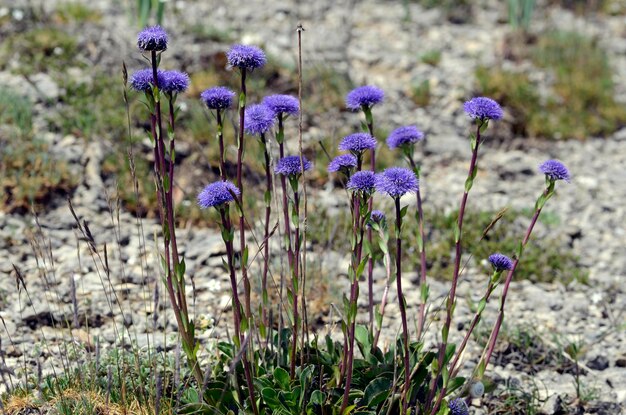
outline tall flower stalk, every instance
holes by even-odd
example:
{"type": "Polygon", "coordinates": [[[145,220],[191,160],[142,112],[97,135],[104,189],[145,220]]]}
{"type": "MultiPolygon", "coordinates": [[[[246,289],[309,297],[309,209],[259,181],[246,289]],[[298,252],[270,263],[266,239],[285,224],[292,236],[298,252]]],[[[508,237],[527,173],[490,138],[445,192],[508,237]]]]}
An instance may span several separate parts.
{"type": "Polygon", "coordinates": [[[400,201],[401,197],[408,193],[415,193],[419,188],[419,183],[417,178],[411,170],[405,168],[395,167],[391,167],[378,174],[376,180],[376,188],[378,192],[386,194],[394,199],[395,215],[396,259],[396,279],[398,302],[401,316],[404,354],[404,387],[401,400],[402,399],[403,413],[407,413],[411,367],[410,369],[409,335],[406,311],[406,304],[402,289],[402,228],[403,218],[406,214],[408,207],[401,208],[400,201]]]}
{"type": "Polygon", "coordinates": [[[234,96],[235,98],[235,93],[226,87],[214,87],[201,92],[201,98],[209,110],[215,111],[217,127],[217,135],[216,133],[219,149],[219,161],[220,175],[222,182],[227,180],[225,161],[224,130],[224,112],[232,107],[234,96]]]}
{"type": "MultiPolygon", "coordinates": [[[[446,303],[446,318],[441,333],[442,340],[439,349],[437,361],[437,373],[431,380],[429,396],[426,404],[432,403],[439,378],[443,376],[445,385],[448,375],[445,359],[449,332],[452,320],[456,295],[456,290],[460,273],[460,267],[462,252],[462,231],[464,215],[469,193],[473,185],[477,172],[478,151],[481,143],[481,135],[487,128],[490,120],[498,120],[502,118],[503,112],[501,108],[494,100],[483,97],[478,97],[464,103],[464,109],[468,116],[474,120],[476,125],[476,133],[470,134],[470,143],[472,154],[467,178],[466,178],[464,191],[461,201],[457,222],[454,229],[455,251],[455,259],[452,283],[446,303]]],[[[433,405],[431,415],[435,414],[435,409],[433,405]]]]}
{"type": "Polygon", "coordinates": [[[247,91],[246,86],[246,79],[248,71],[263,67],[267,61],[265,55],[259,48],[248,45],[233,45],[227,53],[227,57],[229,65],[238,68],[241,76],[240,80],[239,111],[239,127],[237,139],[237,169],[236,184],[242,194],[239,197],[239,223],[242,279],[243,280],[245,301],[244,307],[246,319],[246,328],[250,325],[252,317],[251,304],[251,288],[247,272],[248,270],[248,248],[246,243],[245,230],[245,218],[243,210],[243,196],[244,192],[242,176],[243,167],[245,115],[247,91]]]}
{"type": "MultiPolygon", "coordinates": [[[[425,310],[429,295],[429,288],[427,284],[426,255],[424,231],[424,220],[421,193],[419,187],[416,193],[416,201],[417,205],[416,218],[418,222],[417,248],[420,253],[420,264],[418,272],[420,283],[420,303],[418,315],[417,338],[419,341],[423,332],[425,321],[425,310]]],[[[416,163],[414,157],[414,145],[423,139],[424,135],[416,126],[404,126],[393,131],[389,136],[387,140],[387,144],[390,149],[399,148],[407,160],[418,180],[420,179],[421,166],[416,163]]]]}
{"type": "Polygon", "coordinates": [[[383,254],[383,260],[385,267],[386,274],[385,285],[379,306],[375,316],[376,326],[373,343],[372,344],[372,351],[377,348],[378,343],[382,329],[382,325],[389,289],[391,278],[391,259],[388,246],[389,242],[389,234],[387,222],[385,214],[381,211],[375,210],[371,212],[369,224],[374,231],[378,233],[379,243],[379,247],[383,254]]]}
{"type": "MultiPolygon", "coordinates": [[[[372,111],[373,106],[383,102],[384,98],[384,92],[375,86],[367,85],[352,90],[346,97],[346,106],[353,111],[361,110],[365,117],[365,122],[367,130],[371,137],[375,137],[374,130],[374,121],[372,111]]],[[[368,263],[368,292],[369,314],[369,327],[370,333],[373,333],[374,319],[373,278],[373,257],[370,252],[368,263]]],[[[370,169],[373,173],[376,169],[376,151],[375,147],[370,150],[370,169]]],[[[369,226],[367,233],[368,248],[371,250],[372,244],[372,230],[369,226]]],[[[368,203],[368,209],[372,211],[372,198],[368,203]]]]}
{"type": "Polygon", "coordinates": [[[500,303],[499,313],[495,324],[490,335],[489,341],[477,368],[477,378],[481,379],[493,353],[499,332],[501,326],[504,318],[504,308],[509,287],[513,277],[516,268],[522,256],[531,235],[533,229],[546,202],[554,195],[556,182],[560,180],[570,182],[570,173],[563,163],[557,160],[548,160],[539,166],[539,171],[545,175],[546,187],[535,203],[535,211],[524,237],[516,252],[516,256],[504,282],[500,303]]]}
{"type": "Polygon", "coordinates": [[[347,183],[346,188],[352,192],[351,202],[352,224],[352,248],[351,265],[349,269],[349,276],[351,285],[350,292],[350,298],[345,313],[346,326],[348,342],[348,349],[344,351],[343,369],[345,369],[346,379],[342,404],[340,414],[347,408],[353,372],[353,362],[355,351],[355,332],[357,312],[357,302],[359,294],[359,280],[364,270],[368,254],[364,260],[362,256],[363,250],[363,240],[366,222],[370,214],[368,202],[375,191],[376,178],[374,172],[368,171],[355,172],[347,183]]]}
{"type": "Polygon", "coordinates": [[[195,338],[195,326],[189,316],[185,291],[185,263],[178,253],[175,225],[173,194],[175,155],[175,103],[178,93],[185,91],[190,83],[186,74],[174,71],[162,71],[158,69],[162,53],[167,49],[168,37],[166,32],[158,26],[143,29],[138,36],[137,45],[140,51],[149,54],[150,68],[137,71],[131,77],[131,86],[136,90],[144,92],[150,112],[150,122],[154,156],[154,169],[160,220],[162,225],[164,248],[162,259],[165,276],[165,284],[176,319],[183,347],[194,376],[200,384],[203,380],[203,374],[197,359],[198,344],[195,338]],[[163,95],[168,99],[169,119],[169,126],[166,136],[163,126],[161,103],[163,95]]]}
{"type": "Polygon", "coordinates": [[[291,287],[288,288],[288,297],[292,306],[291,310],[292,332],[292,345],[290,353],[290,376],[292,380],[295,376],[295,370],[298,340],[298,329],[300,321],[298,305],[299,295],[299,273],[300,263],[299,263],[301,244],[300,237],[300,208],[299,179],[303,171],[309,170],[312,166],[307,159],[300,156],[285,156],[278,161],[275,168],[275,173],[287,178],[293,193],[293,200],[290,204],[291,208],[291,220],[294,226],[294,251],[292,261],[293,263],[291,271],[291,287]]]}
{"type": "Polygon", "coordinates": [[[246,109],[245,130],[248,134],[258,136],[264,153],[264,167],[266,182],[266,187],[264,195],[265,208],[263,250],[263,268],[261,278],[262,301],[261,308],[262,319],[261,326],[262,337],[265,337],[265,330],[269,323],[268,309],[269,305],[269,301],[267,287],[267,277],[269,269],[269,242],[272,192],[273,186],[270,155],[266,134],[273,126],[275,121],[274,114],[265,104],[258,104],[250,106],[246,109]]]}

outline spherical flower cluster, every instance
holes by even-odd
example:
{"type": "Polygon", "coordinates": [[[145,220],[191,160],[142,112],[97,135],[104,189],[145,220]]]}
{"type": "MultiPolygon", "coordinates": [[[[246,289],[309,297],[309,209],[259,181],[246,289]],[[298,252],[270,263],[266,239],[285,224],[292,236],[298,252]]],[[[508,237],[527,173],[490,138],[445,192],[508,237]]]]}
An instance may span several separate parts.
{"type": "MultiPolygon", "coordinates": [[[[139,91],[146,92],[151,91],[152,87],[154,83],[153,70],[149,68],[138,70],[133,73],[130,78],[130,84],[132,89],[139,91]]],[[[164,79],[163,76],[163,71],[159,70],[157,72],[157,79],[160,85],[162,84],[164,79]]]]}
{"type": "Polygon", "coordinates": [[[450,415],[469,415],[469,409],[464,399],[460,398],[455,398],[455,399],[449,402],[448,406],[450,410],[450,415]]]}
{"type": "MultiPolygon", "coordinates": [[[[286,156],[279,160],[276,165],[275,169],[275,173],[287,176],[299,176],[302,172],[302,167],[301,160],[300,156],[295,155],[291,156],[286,156]]],[[[305,171],[310,169],[312,165],[307,159],[303,157],[304,167],[305,171]]]]}
{"type": "Polygon", "coordinates": [[[563,180],[569,183],[571,178],[569,171],[565,165],[561,162],[557,160],[547,160],[539,166],[539,171],[544,174],[545,174],[548,179],[552,181],[563,180]]]}
{"type": "Polygon", "coordinates": [[[367,85],[368,86],[357,87],[346,95],[346,107],[355,111],[363,108],[364,107],[370,108],[379,103],[383,102],[384,98],[384,92],[378,87],[367,85]]]}
{"type": "Polygon", "coordinates": [[[273,127],[275,120],[273,112],[269,108],[262,104],[255,104],[257,105],[252,105],[246,108],[244,126],[246,133],[253,135],[260,135],[266,133],[269,129],[273,127]]]}
{"type": "Polygon", "coordinates": [[[389,148],[392,149],[403,146],[408,146],[413,144],[423,139],[424,135],[417,127],[413,126],[405,126],[395,129],[389,136],[386,142],[389,148]]]}
{"type": "Polygon", "coordinates": [[[492,265],[496,271],[512,270],[513,265],[512,260],[507,256],[500,253],[494,253],[488,257],[488,260],[492,265]]]}
{"type": "Polygon", "coordinates": [[[263,104],[267,106],[274,114],[276,117],[280,114],[289,115],[294,115],[298,114],[299,110],[299,103],[298,99],[292,96],[288,95],[283,95],[277,94],[268,96],[263,99],[263,104]]]}
{"type": "Polygon", "coordinates": [[[167,33],[159,26],[154,26],[150,27],[147,27],[138,34],[137,43],[138,48],[142,51],[162,51],[166,50],[167,46],[168,38],[167,33]]]}
{"type": "Polygon", "coordinates": [[[387,218],[383,211],[377,210],[373,210],[370,215],[370,220],[376,223],[380,223],[387,218]]]}
{"type": "Polygon", "coordinates": [[[339,150],[344,151],[350,151],[354,153],[359,153],[370,149],[374,149],[377,143],[375,138],[370,135],[366,133],[355,133],[344,137],[339,145],[339,150]]]}
{"type": "Polygon", "coordinates": [[[229,89],[225,87],[215,87],[204,90],[201,94],[201,98],[206,105],[209,109],[220,110],[224,110],[229,108],[232,106],[235,93],[229,89]]]}
{"type": "Polygon", "coordinates": [[[186,73],[172,70],[173,71],[164,71],[162,74],[162,78],[159,78],[159,88],[163,91],[169,93],[178,93],[186,91],[189,86],[190,81],[189,77],[186,73]]]}
{"type": "Polygon", "coordinates": [[[240,190],[232,183],[228,181],[218,181],[208,185],[197,195],[197,202],[200,207],[204,209],[212,207],[218,207],[234,200],[233,195],[238,197],[240,194],[240,190]]]}
{"type": "Polygon", "coordinates": [[[417,192],[419,187],[418,180],[414,173],[410,169],[398,167],[391,167],[378,174],[376,177],[376,190],[381,193],[385,193],[394,198],[398,198],[407,193],[413,192],[417,192]]]}
{"type": "Polygon", "coordinates": [[[344,154],[336,157],[329,163],[328,168],[328,172],[347,171],[351,170],[357,166],[357,160],[355,156],[351,154],[344,154]]]}
{"type": "Polygon", "coordinates": [[[375,173],[371,171],[360,171],[353,174],[346,184],[347,189],[356,192],[367,194],[371,194],[375,192],[376,177],[375,173]]]}
{"type": "Polygon", "coordinates": [[[464,107],[465,112],[473,119],[478,119],[483,121],[488,120],[500,120],[503,116],[503,111],[499,104],[492,99],[484,97],[477,97],[465,102],[464,107]]]}
{"type": "Polygon", "coordinates": [[[257,47],[249,45],[244,45],[238,44],[233,46],[228,50],[227,55],[228,63],[234,67],[249,69],[254,69],[263,67],[266,62],[266,57],[263,51],[257,47]]]}

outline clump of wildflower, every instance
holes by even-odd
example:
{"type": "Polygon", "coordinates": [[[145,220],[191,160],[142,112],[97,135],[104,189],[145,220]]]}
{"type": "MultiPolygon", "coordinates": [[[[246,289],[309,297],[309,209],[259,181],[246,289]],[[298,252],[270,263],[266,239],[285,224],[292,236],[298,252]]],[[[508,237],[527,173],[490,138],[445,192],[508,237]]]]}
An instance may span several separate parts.
{"type": "Polygon", "coordinates": [[[377,143],[375,138],[369,134],[365,133],[355,133],[344,137],[339,145],[339,150],[344,151],[350,151],[354,153],[360,153],[366,150],[374,149],[377,143]]]}
{"type": "MultiPolygon", "coordinates": [[[[149,68],[144,69],[138,70],[133,73],[130,78],[130,84],[132,89],[143,92],[150,92],[154,83],[153,70],[149,68]]],[[[163,71],[159,70],[157,72],[157,80],[161,86],[163,82],[163,71]]]]}
{"type": "Polygon", "coordinates": [[[453,415],[469,415],[469,409],[465,401],[461,398],[455,398],[455,399],[449,402],[448,406],[450,410],[450,414],[453,415]]]}
{"type": "MultiPolygon", "coordinates": [[[[301,174],[302,170],[302,165],[300,156],[292,155],[294,156],[286,156],[279,160],[276,165],[275,169],[275,173],[287,176],[297,176],[301,174]]],[[[304,167],[305,171],[309,170],[313,165],[307,159],[303,157],[304,167]]]]}
{"type": "Polygon", "coordinates": [[[375,189],[376,180],[376,176],[374,172],[370,171],[360,171],[351,176],[346,185],[347,189],[368,195],[374,193],[375,189]]]}
{"type": "Polygon", "coordinates": [[[382,173],[377,174],[376,179],[376,190],[382,193],[384,193],[394,198],[398,198],[407,193],[417,192],[419,184],[418,180],[414,172],[407,168],[395,167],[385,169],[382,173]]]}
{"type": "Polygon", "coordinates": [[[367,85],[368,86],[357,87],[346,95],[346,107],[352,110],[355,111],[365,108],[369,108],[384,101],[384,92],[378,87],[367,85]]]}
{"type": "Polygon", "coordinates": [[[260,135],[266,133],[269,129],[273,127],[275,121],[274,114],[268,107],[262,104],[255,104],[257,105],[252,105],[246,108],[245,113],[245,123],[244,127],[247,133],[251,135],[260,135]]]}
{"type": "Polygon", "coordinates": [[[389,148],[392,149],[405,146],[409,146],[418,142],[423,139],[424,135],[417,127],[413,126],[404,126],[396,129],[390,134],[386,141],[389,148]]]}
{"type": "Polygon", "coordinates": [[[266,62],[266,57],[263,51],[257,47],[249,45],[244,45],[238,44],[233,46],[228,50],[227,55],[228,63],[234,67],[249,69],[255,69],[263,67],[266,62]]]}
{"type": "Polygon", "coordinates": [[[336,157],[329,163],[328,168],[328,172],[335,172],[340,171],[346,173],[353,169],[357,166],[357,161],[356,157],[352,154],[344,154],[336,157]]]}
{"type": "Polygon", "coordinates": [[[232,183],[228,181],[218,181],[208,185],[197,195],[197,202],[200,207],[204,209],[212,207],[218,207],[224,204],[234,201],[234,196],[240,196],[240,190],[232,183]]]}
{"type": "Polygon", "coordinates": [[[155,26],[147,27],[138,34],[137,43],[138,48],[142,51],[163,51],[167,49],[168,36],[164,29],[163,30],[159,25],[155,26]]]}
{"type": "Polygon", "coordinates": [[[162,74],[162,79],[159,79],[159,86],[161,90],[167,93],[180,93],[186,91],[189,86],[190,81],[189,77],[186,73],[172,70],[173,71],[164,71],[162,74]]]}
{"type": "Polygon", "coordinates": [[[500,120],[503,116],[503,111],[499,104],[492,99],[485,97],[476,97],[464,103],[464,111],[473,119],[477,119],[482,121],[491,120],[500,120]]]}
{"type": "Polygon", "coordinates": [[[280,114],[289,115],[294,115],[298,114],[299,110],[299,103],[298,99],[292,96],[288,95],[283,95],[278,94],[265,97],[262,102],[266,106],[277,116],[280,114]]]}
{"type": "Polygon", "coordinates": [[[220,110],[224,110],[229,108],[232,106],[235,95],[233,91],[228,88],[224,87],[215,87],[204,90],[201,94],[201,99],[209,109],[220,110]]]}
{"type": "Polygon", "coordinates": [[[551,181],[563,180],[569,183],[571,178],[569,171],[565,165],[561,162],[557,160],[547,160],[539,166],[539,171],[545,175],[551,181]]]}
{"type": "Polygon", "coordinates": [[[488,257],[488,260],[492,265],[496,271],[501,271],[508,270],[512,269],[513,263],[511,259],[507,256],[500,253],[494,253],[488,257]]]}
{"type": "Polygon", "coordinates": [[[379,223],[386,219],[386,217],[385,213],[379,210],[373,210],[371,213],[370,218],[373,222],[378,223],[379,223]]]}

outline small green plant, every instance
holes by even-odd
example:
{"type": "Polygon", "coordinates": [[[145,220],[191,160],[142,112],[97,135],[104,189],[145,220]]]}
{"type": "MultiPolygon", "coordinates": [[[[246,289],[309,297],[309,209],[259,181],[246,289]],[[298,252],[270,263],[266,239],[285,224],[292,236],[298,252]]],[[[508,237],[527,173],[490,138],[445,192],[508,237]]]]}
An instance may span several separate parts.
{"type": "Polygon", "coordinates": [[[431,66],[438,66],[441,61],[441,58],[442,54],[441,50],[434,49],[428,51],[421,55],[420,59],[422,62],[431,66]]]}
{"type": "Polygon", "coordinates": [[[526,31],[529,29],[535,6],[535,0],[508,0],[509,23],[513,29],[517,30],[520,29],[526,31]]]}
{"type": "Polygon", "coordinates": [[[21,137],[27,136],[31,133],[32,125],[32,103],[26,98],[16,93],[8,88],[0,88],[0,125],[12,125],[16,127],[20,133],[21,137]]]}
{"type": "Polygon", "coordinates": [[[430,102],[431,97],[430,84],[429,80],[424,80],[422,81],[414,81],[411,88],[411,92],[410,96],[412,100],[417,106],[424,107],[428,106],[430,102]]]}
{"type": "Polygon", "coordinates": [[[66,1],[61,3],[57,6],[53,16],[56,21],[61,24],[76,23],[90,23],[99,22],[103,16],[99,12],[90,8],[84,4],[73,0],[75,1],[66,1]]]}

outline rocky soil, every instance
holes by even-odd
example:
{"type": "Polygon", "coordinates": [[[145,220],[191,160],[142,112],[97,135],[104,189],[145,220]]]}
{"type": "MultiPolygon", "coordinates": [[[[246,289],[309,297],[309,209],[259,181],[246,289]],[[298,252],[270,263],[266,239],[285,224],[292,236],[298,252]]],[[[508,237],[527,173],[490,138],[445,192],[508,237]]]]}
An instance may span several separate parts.
{"type": "MultiPolygon", "coordinates": [[[[469,160],[469,122],[462,110],[462,102],[473,95],[475,66],[500,60],[503,39],[510,31],[504,1],[479,1],[472,16],[463,24],[450,23],[440,8],[425,9],[416,2],[362,0],[274,1],[182,1],[170,2],[176,12],[168,15],[165,25],[173,38],[166,57],[171,67],[178,58],[188,63],[187,72],[201,69],[206,51],[225,49],[226,43],[194,44],[186,28],[196,25],[210,25],[214,30],[228,32],[236,40],[259,44],[283,64],[294,66],[296,23],[303,23],[304,65],[324,65],[348,74],[354,84],[372,83],[386,90],[385,103],[373,111],[377,122],[388,130],[413,122],[428,133],[422,149],[422,190],[427,204],[449,211],[457,206],[469,160]],[[419,109],[408,98],[412,82],[429,79],[432,93],[430,105],[419,109]],[[436,67],[422,63],[419,57],[428,50],[442,50],[441,61],[436,67]]],[[[33,373],[39,363],[47,370],[59,366],[68,339],[91,349],[97,335],[103,346],[112,345],[129,334],[140,346],[174,344],[175,322],[168,313],[166,295],[154,289],[158,276],[157,245],[153,238],[160,228],[152,219],[139,221],[116,205],[113,189],[106,187],[100,169],[107,142],[47,133],[39,117],[55,108],[49,106],[58,87],[44,74],[25,85],[9,70],[0,73],[0,86],[12,86],[35,104],[35,126],[60,155],[70,162],[80,183],[71,198],[78,217],[87,222],[96,250],[91,249],[62,197],[36,216],[0,213],[0,340],[0,372],[19,374],[25,367],[33,373]],[[58,328],[68,323],[81,326],[72,330],[58,328]],[[156,316],[152,308],[156,297],[159,305],[156,316]]],[[[548,202],[547,212],[558,220],[550,226],[539,224],[532,240],[539,245],[546,235],[558,235],[580,259],[580,267],[588,271],[589,283],[546,283],[514,282],[508,299],[506,322],[509,331],[522,327],[534,329],[552,351],[573,340],[582,344],[583,386],[591,393],[587,413],[617,414],[626,411],[626,333],[624,329],[626,258],[623,254],[626,238],[626,127],[605,138],[590,137],[585,141],[544,141],[510,136],[506,120],[490,129],[480,157],[480,168],[470,198],[469,209],[531,208],[545,181],[535,168],[547,158],[559,158],[571,169],[572,183],[559,183],[557,195],[548,202]]],[[[206,327],[199,336],[204,340],[225,336],[229,304],[228,278],[222,266],[223,248],[220,235],[215,230],[191,226],[178,231],[189,275],[193,281],[194,309],[206,327]]],[[[626,103],[626,17],[595,14],[583,16],[540,2],[530,30],[561,28],[595,36],[609,54],[615,73],[615,95],[626,103]]],[[[574,372],[564,356],[560,367],[542,363],[520,363],[515,358],[527,350],[513,350],[510,342],[504,342],[490,375],[503,384],[538,385],[545,414],[562,413],[561,402],[575,398],[574,372]]],[[[104,0],[89,3],[104,14],[99,35],[76,27],[76,35],[97,40],[96,48],[115,46],[98,63],[117,69],[122,60],[138,64],[138,55],[133,46],[135,31],[119,8],[104,0]]],[[[358,129],[359,116],[330,108],[326,114],[307,114],[305,140],[311,144],[347,125],[358,129]]],[[[313,246],[307,256],[321,281],[313,287],[327,285],[347,269],[348,257],[340,252],[319,252],[313,246]]],[[[471,315],[466,298],[479,299],[487,278],[471,266],[460,281],[456,322],[467,322],[471,315]]],[[[330,185],[312,190],[311,204],[333,210],[344,209],[343,194],[330,185]]],[[[318,311],[327,309],[341,283],[316,294],[318,311]]],[[[419,297],[413,273],[406,269],[407,304],[416,305],[419,297]]],[[[448,290],[448,282],[431,282],[432,304],[440,304],[448,290]]],[[[392,336],[398,326],[392,298],[385,332],[392,336]]],[[[29,5],[0,6],[19,27],[19,12],[29,5]]],[[[331,330],[332,316],[322,315],[319,330],[331,330]]],[[[487,306],[487,323],[496,317],[497,300],[487,306]]],[[[376,269],[377,294],[383,290],[384,270],[376,269]]],[[[438,332],[435,321],[426,339],[434,345],[438,332]]],[[[465,370],[471,370],[477,359],[469,350],[465,370]]],[[[487,413],[484,405],[477,401],[473,413],[487,413]]],[[[56,2],[45,2],[43,7],[53,9],[56,2]]]]}

